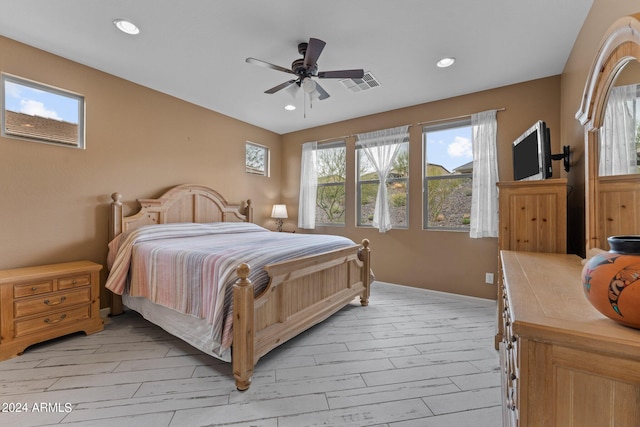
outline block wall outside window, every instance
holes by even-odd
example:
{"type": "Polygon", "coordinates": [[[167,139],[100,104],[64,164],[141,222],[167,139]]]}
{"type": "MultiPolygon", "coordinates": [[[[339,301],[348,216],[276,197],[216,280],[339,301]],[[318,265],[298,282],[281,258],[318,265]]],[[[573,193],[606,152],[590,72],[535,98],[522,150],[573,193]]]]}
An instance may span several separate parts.
{"type": "MultiPolygon", "coordinates": [[[[409,142],[403,142],[385,183],[387,187],[387,196],[389,205],[392,228],[408,228],[409,170],[409,142]]],[[[357,156],[357,168],[358,172],[357,183],[357,226],[371,226],[374,215],[375,204],[380,181],[378,175],[362,149],[356,149],[357,156]]]]}

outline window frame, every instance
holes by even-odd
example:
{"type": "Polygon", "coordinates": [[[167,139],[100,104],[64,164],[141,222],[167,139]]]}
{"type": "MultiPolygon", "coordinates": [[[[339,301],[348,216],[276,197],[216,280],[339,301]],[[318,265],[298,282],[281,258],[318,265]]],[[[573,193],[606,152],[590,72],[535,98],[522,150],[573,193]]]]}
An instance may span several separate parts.
{"type": "MultiPolygon", "coordinates": [[[[437,176],[427,176],[428,159],[427,146],[427,133],[459,128],[472,128],[471,116],[467,117],[449,120],[444,123],[436,123],[423,126],[422,133],[422,168],[423,166],[422,177],[423,208],[422,217],[422,229],[428,231],[445,231],[470,233],[470,223],[465,226],[455,227],[434,227],[429,225],[428,186],[428,181],[434,181],[456,179],[469,179],[472,186],[473,178],[473,173],[466,173],[437,176]]],[[[469,221],[473,220],[470,215],[469,221]]]]}
{"type": "MultiPolygon", "coordinates": [[[[83,95],[46,84],[6,73],[0,73],[0,96],[1,100],[0,121],[0,134],[2,137],[26,141],[42,143],[70,148],[86,149],[85,123],[86,117],[85,104],[85,98],[83,95]],[[37,91],[41,91],[51,95],[70,99],[77,102],[77,136],[75,142],[66,142],[55,137],[55,135],[29,136],[11,132],[7,130],[7,111],[15,112],[12,110],[7,110],[7,83],[13,84],[37,91]]],[[[48,117],[42,117],[43,119],[56,120],[48,117]]],[[[75,123],[59,120],[62,122],[73,124],[75,123]]],[[[14,113],[24,114],[18,111],[14,113]]]]}
{"type": "MultiPolygon", "coordinates": [[[[380,185],[380,179],[362,181],[360,175],[360,168],[361,162],[360,157],[361,149],[356,146],[355,150],[356,166],[356,227],[375,228],[372,224],[362,224],[362,193],[361,188],[362,184],[376,184],[380,185]]],[[[406,186],[405,225],[397,225],[392,223],[392,229],[400,229],[404,230],[409,229],[410,220],[409,219],[409,193],[410,195],[409,187],[410,183],[409,160],[407,161],[407,176],[403,178],[393,178],[387,177],[385,184],[388,185],[397,182],[405,182],[406,186]]],[[[409,158],[410,154],[410,138],[406,138],[402,143],[406,148],[407,157],[409,158]]]]}
{"type": "Polygon", "coordinates": [[[245,141],[245,172],[252,175],[270,177],[270,151],[269,147],[256,143],[249,141],[245,141]],[[250,147],[257,149],[264,153],[264,168],[255,167],[255,168],[251,165],[249,163],[247,155],[250,147]]]}
{"type": "Polygon", "coordinates": [[[336,141],[326,142],[321,144],[317,144],[316,149],[316,169],[318,168],[319,154],[320,150],[332,149],[337,148],[342,148],[344,151],[344,162],[345,160],[344,169],[344,179],[342,182],[328,183],[322,183],[318,182],[320,177],[318,175],[318,179],[316,182],[317,187],[316,189],[317,193],[316,200],[316,208],[318,208],[318,199],[321,187],[331,187],[342,186],[344,198],[344,210],[342,216],[342,222],[317,222],[318,215],[316,213],[316,226],[333,226],[342,227],[346,226],[346,192],[347,170],[346,159],[347,155],[346,148],[346,140],[334,140],[336,141]]]}

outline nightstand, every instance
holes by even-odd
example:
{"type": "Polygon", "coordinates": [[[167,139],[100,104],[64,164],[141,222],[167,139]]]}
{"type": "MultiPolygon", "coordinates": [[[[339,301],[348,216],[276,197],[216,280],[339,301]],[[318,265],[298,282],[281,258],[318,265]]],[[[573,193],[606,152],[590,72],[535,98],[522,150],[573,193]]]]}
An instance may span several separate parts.
{"type": "Polygon", "coordinates": [[[99,315],[100,305],[99,275],[102,265],[87,261],[73,262],[5,270],[0,270],[0,361],[20,355],[28,346],[57,337],[80,331],[90,334],[103,330],[103,322],[99,315]]]}

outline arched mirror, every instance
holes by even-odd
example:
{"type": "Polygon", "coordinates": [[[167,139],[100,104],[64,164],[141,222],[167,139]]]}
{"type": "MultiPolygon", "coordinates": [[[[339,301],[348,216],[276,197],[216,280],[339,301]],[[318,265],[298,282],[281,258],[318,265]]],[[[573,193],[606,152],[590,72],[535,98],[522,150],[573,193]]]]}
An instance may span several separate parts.
{"type": "Polygon", "coordinates": [[[626,175],[640,173],[640,154],[639,150],[640,136],[640,62],[633,60],[626,62],[615,77],[608,94],[601,126],[598,131],[598,173],[599,177],[606,176],[626,175]]]}
{"type": "Polygon", "coordinates": [[[640,114],[640,13],[619,19],[610,28],[604,37],[586,82],[582,103],[576,117],[585,127],[585,164],[586,249],[597,248],[608,249],[607,236],[640,233],[640,168],[638,130],[640,114]]]}

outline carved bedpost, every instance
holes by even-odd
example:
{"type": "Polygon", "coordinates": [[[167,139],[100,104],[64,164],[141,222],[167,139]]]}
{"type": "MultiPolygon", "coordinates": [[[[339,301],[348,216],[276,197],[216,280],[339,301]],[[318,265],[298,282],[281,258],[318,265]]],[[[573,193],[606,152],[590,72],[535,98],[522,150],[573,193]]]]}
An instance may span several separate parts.
{"type": "Polygon", "coordinates": [[[111,206],[109,228],[109,241],[111,241],[114,237],[122,232],[122,228],[123,206],[121,201],[122,195],[116,192],[111,195],[112,202],[111,206]]]}
{"type": "MultiPolygon", "coordinates": [[[[116,236],[122,233],[123,206],[121,201],[122,195],[116,192],[111,195],[112,200],[111,206],[109,228],[109,242],[116,236]]],[[[114,293],[110,292],[111,297],[110,306],[110,314],[115,315],[122,314],[123,310],[122,297],[114,293]]]]}
{"type": "Polygon", "coordinates": [[[236,272],[239,278],[235,283],[233,287],[233,317],[234,315],[233,327],[232,367],[238,391],[245,391],[250,387],[254,366],[254,290],[251,282],[248,278],[250,271],[250,266],[245,263],[238,265],[236,272]]]}
{"type": "Polygon", "coordinates": [[[362,239],[362,246],[358,253],[359,260],[363,262],[362,275],[362,281],[365,288],[361,296],[361,306],[367,306],[369,301],[371,280],[370,259],[370,249],[369,247],[370,243],[368,239],[362,239]]]}
{"type": "Polygon", "coordinates": [[[245,206],[244,214],[246,217],[247,222],[253,223],[253,208],[251,199],[248,199],[246,203],[246,208],[245,206]]]}

